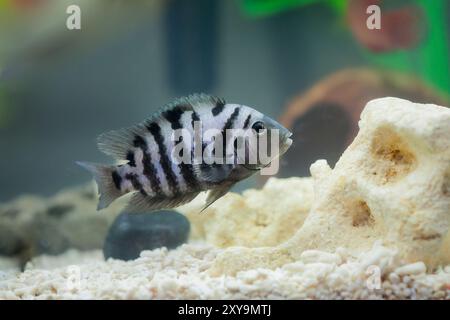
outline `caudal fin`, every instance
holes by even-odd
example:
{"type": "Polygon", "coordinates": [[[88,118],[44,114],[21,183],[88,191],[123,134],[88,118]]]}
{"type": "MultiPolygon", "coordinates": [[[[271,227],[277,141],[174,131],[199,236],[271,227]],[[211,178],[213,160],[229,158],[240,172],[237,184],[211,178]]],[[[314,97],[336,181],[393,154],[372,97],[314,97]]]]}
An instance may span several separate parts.
{"type": "Polygon", "coordinates": [[[109,206],[114,200],[123,195],[121,191],[117,189],[112,177],[112,174],[115,169],[115,167],[111,165],[107,165],[91,163],[87,162],[77,162],[76,163],[88,171],[91,172],[96,182],[98,187],[98,191],[100,196],[98,205],[97,210],[100,210],[109,206]]]}

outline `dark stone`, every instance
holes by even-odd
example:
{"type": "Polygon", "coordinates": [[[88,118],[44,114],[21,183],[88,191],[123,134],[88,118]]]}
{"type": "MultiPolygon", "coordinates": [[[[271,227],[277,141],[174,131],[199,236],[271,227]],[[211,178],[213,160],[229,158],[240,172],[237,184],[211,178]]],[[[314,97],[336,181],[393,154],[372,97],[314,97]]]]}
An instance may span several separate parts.
{"type": "Polygon", "coordinates": [[[162,247],[166,247],[169,249],[173,249],[186,242],[188,238],[190,229],[190,224],[185,216],[176,212],[168,210],[163,210],[151,213],[121,213],[116,219],[110,228],[105,241],[103,250],[105,259],[111,258],[123,260],[132,260],[138,258],[142,250],[150,250],[162,247]]]}

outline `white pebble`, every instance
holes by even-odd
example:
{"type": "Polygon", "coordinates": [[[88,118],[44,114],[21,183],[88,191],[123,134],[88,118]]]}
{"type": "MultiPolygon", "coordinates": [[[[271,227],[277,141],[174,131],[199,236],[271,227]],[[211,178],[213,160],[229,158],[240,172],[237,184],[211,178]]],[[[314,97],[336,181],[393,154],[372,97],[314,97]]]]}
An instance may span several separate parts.
{"type": "Polygon", "coordinates": [[[368,252],[362,254],[359,259],[363,268],[366,269],[370,266],[374,265],[380,267],[382,271],[388,266],[395,253],[393,250],[380,246],[374,248],[368,252]]]}
{"type": "Polygon", "coordinates": [[[417,263],[413,263],[402,266],[396,269],[395,268],[395,273],[397,273],[399,275],[416,275],[421,274],[426,272],[426,267],[424,263],[422,262],[415,262],[417,263]]]}
{"type": "Polygon", "coordinates": [[[411,283],[412,279],[411,278],[409,275],[407,275],[403,277],[402,282],[406,284],[407,284],[411,283]]]}
{"type": "Polygon", "coordinates": [[[444,291],[442,290],[438,290],[440,291],[435,292],[434,297],[438,299],[443,299],[446,295],[444,291]]]}
{"type": "Polygon", "coordinates": [[[398,274],[394,273],[390,273],[388,277],[389,281],[393,284],[398,284],[400,282],[400,278],[399,278],[398,274]]]}

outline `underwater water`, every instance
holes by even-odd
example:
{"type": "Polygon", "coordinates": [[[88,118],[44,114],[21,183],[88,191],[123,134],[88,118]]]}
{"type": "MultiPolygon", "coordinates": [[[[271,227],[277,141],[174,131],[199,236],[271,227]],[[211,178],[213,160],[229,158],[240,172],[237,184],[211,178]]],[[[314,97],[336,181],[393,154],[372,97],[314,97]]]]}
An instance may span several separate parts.
{"type": "MultiPolygon", "coordinates": [[[[0,299],[446,299],[450,299],[450,146],[447,138],[450,133],[449,3],[445,0],[385,1],[348,0],[316,1],[200,0],[149,1],[63,0],[19,1],[7,0],[0,3],[0,147],[2,151],[0,177],[0,299]],[[245,129],[259,139],[272,130],[280,132],[275,156],[269,162],[278,166],[268,174],[261,173],[266,164],[239,165],[174,164],[170,155],[176,144],[169,142],[173,130],[186,129],[194,135],[194,120],[200,120],[204,129],[218,129],[221,138],[226,129],[245,129]]],[[[194,144],[185,150],[194,152],[194,144]]]]}

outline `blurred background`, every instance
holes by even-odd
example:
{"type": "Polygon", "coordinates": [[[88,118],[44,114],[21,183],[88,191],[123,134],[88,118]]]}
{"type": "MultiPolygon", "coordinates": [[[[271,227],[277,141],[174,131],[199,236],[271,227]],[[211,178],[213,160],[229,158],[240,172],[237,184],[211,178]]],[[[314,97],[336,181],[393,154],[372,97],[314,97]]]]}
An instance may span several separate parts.
{"type": "MultiPolygon", "coordinates": [[[[326,158],[332,166],[357,132],[357,120],[366,101],[377,97],[396,96],[419,102],[435,103],[447,106],[450,89],[449,52],[449,1],[445,0],[377,0],[106,0],[0,0],[0,201],[6,201],[25,193],[50,195],[66,187],[89,181],[91,176],[73,163],[77,160],[100,162],[112,161],[97,150],[95,139],[102,132],[127,126],[143,120],[160,107],[177,97],[196,92],[204,92],[223,97],[229,102],[249,105],[281,121],[294,132],[294,145],[283,159],[280,177],[309,175],[309,165],[318,158],[326,158]],[[381,6],[381,30],[369,30],[366,24],[369,14],[365,11],[371,3],[381,6]],[[67,30],[67,6],[77,4],[81,10],[81,30],[67,30]]],[[[237,190],[263,183],[259,177],[239,184],[237,190]]]]}

